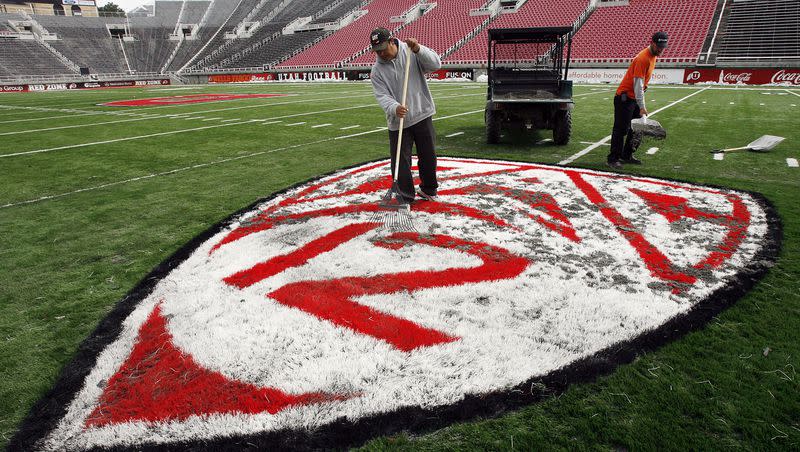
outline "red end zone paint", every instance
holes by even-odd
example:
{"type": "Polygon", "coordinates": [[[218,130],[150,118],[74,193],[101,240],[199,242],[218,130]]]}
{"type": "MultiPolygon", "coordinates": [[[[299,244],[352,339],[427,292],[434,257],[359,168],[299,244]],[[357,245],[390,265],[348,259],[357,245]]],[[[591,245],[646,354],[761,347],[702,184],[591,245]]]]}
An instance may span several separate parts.
{"type": "Polygon", "coordinates": [[[145,106],[168,105],[178,105],[211,102],[259,98],[285,97],[288,94],[192,94],[190,95],[174,96],[131,100],[110,102],[101,104],[103,106],[145,106]]]}
{"type": "Polygon", "coordinates": [[[409,213],[416,232],[388,232],[374,215],[388,182],[389,163],[373,162],[297,186],[230,217],[177,253],[119,305],[119,333],[99,332],[84,349],[101,351],[77,360],[94,366],[71,378],[69,398],[40,429],[42,434],[25,436],[17,450],[49,450],[130,447],[230,449],[246,443],[263,450],[345,447],[436,419],[440,428],[455,412],[460,419],[493,413],[530,394],[533,382],[557,389],[622,362],[704,324],[755,282],[771,264],[778,251],[770,237],[779,237],[779,224],[767,203],[753,193],[587,170],[524,163],[442,157],[438,202],[416,202],[409,213]]]}

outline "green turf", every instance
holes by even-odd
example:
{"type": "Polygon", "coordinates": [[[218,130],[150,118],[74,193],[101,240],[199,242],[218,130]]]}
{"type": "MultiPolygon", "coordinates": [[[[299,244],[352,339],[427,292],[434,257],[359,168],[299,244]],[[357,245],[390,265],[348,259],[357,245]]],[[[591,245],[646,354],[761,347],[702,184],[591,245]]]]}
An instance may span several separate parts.
{"type": "MultiPolygon", "coordinates": [[[[197,234],[237,210],[277,190],[339,168],[388,155],[385,130],[336,141],[332,138],[373,130],[386,124],[367,83],[201,86],[188,90],[125,89],[60,93],[3,94],[0,98],[0,156],[67,146],[77,147],[0,158],[0,446],[4,446],[34,402],[51,387],[59,372],[101,318],[144,275],[197,234]],[[288,93],[290,97],[151,108],[100,107],[96,104],[116,100],[201,93],[288,93]],[[61,109],[101,112],[195,113],[191,117],[240,119],[229,123],[161,117],[144,120],[118,115],[86,115],[61,109]],[[79,145],[224,124],[214,128],[84,146],[79,145]],[[270,125],[244,121],[282,117],[282,122],[270,125]],[[81,127],[44,131],[38,129],[76,125],[81,127]]],[[[703,91],[655,115],[671,133],[655,155],[642,155],[643,167],[624,167],[626,172],[757,191],[773,201],[783,221],[784,243],[778,263],[754,290],[704,328],[591,383],[574,385],[557,397],[496,418],[455,425],[426,435],[378,438],[364,446],[369,450],[396,449],[635,449],[706,450],[710,449],[783,450],[800,448],[800,298],[798,292],[800,277],[800,169],[787,167],[786,157],[800,158],[799,90],[715,89],[703,91]],[[715,162],[708,149],[743,145],[763,134],[781,135],[788,139],[770,153],[736,153],[715,162]]],[[[435,121],[440,155],[485,157],[557,163],[610,134],[612,86],[577,86],[572,143],[562,147],[536,142],[551,136],[547,133],[507,133],[502,145],[486,145],[483,133],[484,85],[445,83],[432,85],[440,117],[476,112],[435,121]]],[[[647,96],[651,112],[700,90],[688,87],[652,87],[647,96]]],[[[572,163],[576,166],[602,169],[608,147],[603,145],[572,163]]]]}

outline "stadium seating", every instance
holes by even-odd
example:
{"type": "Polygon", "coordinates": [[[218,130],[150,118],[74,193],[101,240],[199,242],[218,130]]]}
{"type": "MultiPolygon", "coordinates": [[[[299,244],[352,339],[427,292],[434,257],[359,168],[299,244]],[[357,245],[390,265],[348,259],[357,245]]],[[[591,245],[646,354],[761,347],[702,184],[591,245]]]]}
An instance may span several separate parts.
{"type": "Polygon", "coordinates": [[[49,51],[36,40],[24,40],[13,38],[6,38],[0,37],[0,77],[14,77],[22,74],[31,75],[48,75],[70,73],[69,69],[49,51]]]}
{"type": "Polygon", "coordinates": [[[498,16],[480,33],[446,58],[445,62],[460,62],[485,63],[487,56],[488,28],[497,28],[540,27],[549,26],[571,26],[589,5],[589,0],[529,0],[514,13],[505,13],[498,16]]]}
{"type": "MultiPolygon", "coordinates": [[[[485,4],[485,0],[437,0],[436,6],[424,15],[400,30],[396,35],[400,39],[414,37],[441,55],[460,40],[478,27],[486,20],[488,16],[470,16],[470,9],[479,8],[485,4]]],[[[375,60],[375,54],[368,52],[351,61],[351,65],[365,65],[372,64],[375,60]]]]}
{"type": "Polygon", "coordinates": [[[374,0],[365,7],[368,13],[323,40],[318,44],[282,63],[279,67],[284,67],[314,65],[325,65],[334,66],[347,59],[366,48],[369,43],[368,39],[370,31],[379,26],[390,28],[398,28],[398,24],[391,24],[389,18],[402,14],[418,2],[414,0],[374,0]]]}
{"type": "Polygon", "coordinates": [[[337,2],[332,3],[329,9],[321,14],[316,18],[314,22],[319,23],[323,23],[332,22],[344,16],[356,8],[361,4],[363,0],[340,0],[337,2]]]}
{"type": "Polygon", "coordinates": [[[119,39],[113,38],[106,27],[107,23],[125,24],[123,18],[75,17],[46,16],[37,15],[34,19],[49,32],[57,35],[59,39],[55,41],[50,41],[49,44],[74,63],[81,67],[89,67],[92,73],[120,73],[127,72],[127,68],[119,39]]]}
{"type": "Polygon", "coordinates": [[[717,0],[630,0],[629,5],[600,7],[595,10],[576,35],[573,42],[572,57],[575,62],[625,63],[649,44],[652,33],[661,30],[666,31],[669,35],[669,47],[661,59],[664,62],[695,62],[700,51],[717,4],[717,0]]]}
{"type": "Polygon", "coordinates": [[[717,61],[752,60],[784,60],[800,58],[800,1],[796,0],[750,0],[732,2],[726,26],[720,37],[720,43],[717,61]]]}

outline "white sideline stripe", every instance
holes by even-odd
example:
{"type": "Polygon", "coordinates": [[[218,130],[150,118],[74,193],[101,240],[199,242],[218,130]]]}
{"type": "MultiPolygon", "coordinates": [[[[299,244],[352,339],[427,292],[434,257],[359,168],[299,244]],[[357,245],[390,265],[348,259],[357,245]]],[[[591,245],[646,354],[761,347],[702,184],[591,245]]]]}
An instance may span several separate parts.
{"type": "MultiPolygon", "coordinates": [[[[593,144],[573,155],[559,162],[558,165],[564,166],[573,162],[577,159],[587,154],[593,150],[606,143],[612,138],[610,134],[599,141],[593,144]]],[[[696,91],[682,98],[656,110],[648,115],[651,117],[658,113],[682,102],[693,96],[703,92],[711,87],[707,87],[696,91]]]]}
{"type": "Polygon", "coordinates": [[[298,122],[296,123],[286,124],[286,127],[290,127],[300,125],[306,124],[306,122],[298,122]]]}
{"type": "Polygon", "coordinates": [[[799,166],[798,161],[797,159],[793,158],[787,158],[786,161],[788,166],[791,167],[797,167],[799,166]]]}
{"type": "Polygon", "coordinates": [[[333,125],[330,123],[325,123],[327,124],[322,124],[313,126],[310,128],[318,128],[330,126],[333,125]]]}
{"type": "Polygon", "coordinates": [[[447,138],[453,137],[457,136],[462,135],[465,133],[463,132],[457,132],[444,136],[447,138]]]}
{"type": "MultiPolygon", "coordinates": [[[[581,141],[578,143],[583,144],[592,145],[596,143],[588,141],[587,141],[581,141]]],[[[602,145],[606,146],[610,146],[610,144],[608,143],[602,143],[602,145]]]]}
{"type": "Polygon", "coordinates": [[[714,153],[713,156],[714,160],[716,160],[720,161],[724,159],[724,153],[720,152],[718,153],[714,153]]]}
{"type": "Polygon", "coordinates": [[[649,155],[652,155],[656,153],[659,149],[658,147],[651,147],[645,152],[649,155]]]}
{"type": "Polygon", "coordinates": [[[343,127],[338,130],[346,130],[354,128],[357,128],[361,126],[359,125],[353,125],[351,126],[343,127]]]}
{"type": "MultiPolygon", "coordinates": [[[[366,132],[348,136],[336,137],[323,139],[312,142],[304,143],[270,150],[260,151],[249,154],[184,167],[171,170],[99,185],[53,195],[46,195],[38,198],[12,203],[8,203],[4,205],[0,205],[0,209],[35,203],[43,201],[61,198],[76,194],[125,184],[137,181],[151,179],[157,177],[170,175],[194,169],[207,167],[230,162],[305,146],[309,146],[346,138],[378,132],[380,130],[373,130],[366,132]]],[[[432,119],[436,121],[477,113],[484,113],[482,109],[432,119]]],[[[228,125],[207,126],[206,128],[223,127],[228,125]]]]}

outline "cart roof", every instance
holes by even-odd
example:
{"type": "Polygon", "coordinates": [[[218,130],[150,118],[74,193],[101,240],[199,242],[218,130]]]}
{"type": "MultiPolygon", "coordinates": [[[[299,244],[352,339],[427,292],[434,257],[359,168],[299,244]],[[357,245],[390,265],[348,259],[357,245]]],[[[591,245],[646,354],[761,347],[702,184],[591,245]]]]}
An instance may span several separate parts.
{"type": "Polygon", "coordinates": [[[556,41],[562,36],[572,32],[572,26],[565,26],[561,27],[546,27],[524,28],[498,28],[489,30],[489,40],[514,41],[534,41],[543,42],[556,41]]]}

